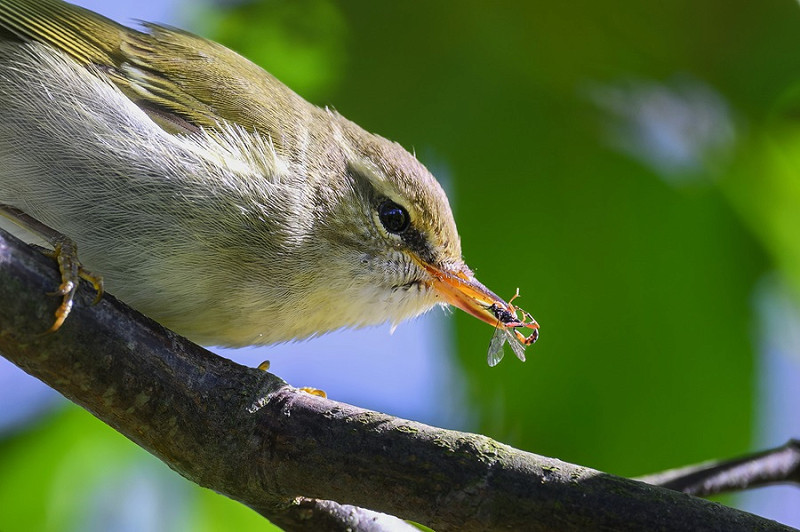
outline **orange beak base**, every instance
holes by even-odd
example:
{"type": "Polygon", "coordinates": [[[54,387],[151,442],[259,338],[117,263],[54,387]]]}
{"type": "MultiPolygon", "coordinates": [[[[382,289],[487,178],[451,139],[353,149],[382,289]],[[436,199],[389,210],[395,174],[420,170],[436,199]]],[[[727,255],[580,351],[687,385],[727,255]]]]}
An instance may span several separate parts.
{"type": "Polygon", "coordinates": [[[432,286],[441,297],[448,303],[495,327],[512,328],[527,328],[534,330],[527,338],[517,331],[514,331],[518,340],[526,346],[534,343],[538,338],[539,325],[527,312],[511,304],[516,295],[507,303],[479,282],[465,266],[462,270],[453,271],[440,269],[427,264],[421,263],[433,279],[432,286]],[[517,311],[521,312],[522,316],[518,318],[517,311]]]}

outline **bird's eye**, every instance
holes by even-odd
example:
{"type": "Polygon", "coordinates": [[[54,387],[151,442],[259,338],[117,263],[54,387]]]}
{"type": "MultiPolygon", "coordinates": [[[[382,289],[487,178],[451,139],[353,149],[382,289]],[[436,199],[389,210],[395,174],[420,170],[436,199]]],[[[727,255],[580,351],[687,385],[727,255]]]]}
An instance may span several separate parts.
{"type": "Polygon", "coordinates": [[[388,232],[398,234],[403,232],[410,226],[410,218],[408,213],[404,208],[389,200],[384,200],[378,208],[379,219],[384,227],[388,232]]]}

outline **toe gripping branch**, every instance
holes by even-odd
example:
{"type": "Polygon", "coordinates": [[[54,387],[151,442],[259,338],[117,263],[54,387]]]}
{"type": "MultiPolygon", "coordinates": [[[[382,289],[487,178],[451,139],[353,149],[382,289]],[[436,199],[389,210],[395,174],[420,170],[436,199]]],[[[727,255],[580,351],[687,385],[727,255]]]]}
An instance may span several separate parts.
{"type": "Polygon", "coordinates": [[[97,294],[92,304],[97,304],[102,298],[104,291],[103,278],[83,268],[78,260],[77,247],[73,241],[61,235],[61,239],[54,243],[54,249],[45,253],[57,261],[61,275],[61,283],[55,291],[47,294],[62,297],[62,303],[55,312],[55,321],[47,332],[54,332],[58,330],[67,318],[72,308],[74,299],[80,280],[84,279],[92,284],[97,294]]]}
{"type": "Polygon", "coordinates": [[[53,250],[42,249],[44,253],[57,261],[61,276],[61,283],[55,291],[47,294],[62,297],[62,303],[55,312],[55,321],[47,332],[55,332],[60,328],[70,313],[80,280],[84,279],[92,284],[98,294],[92,304],[98,303],[103,296],[104,290],[102,277],[83,268],[79,261],[75,242],[56,230],[44,224],[17,208],[6,204],[0,204],[0,214],[22,227],[41,237],[53,246],[53,250]]]}

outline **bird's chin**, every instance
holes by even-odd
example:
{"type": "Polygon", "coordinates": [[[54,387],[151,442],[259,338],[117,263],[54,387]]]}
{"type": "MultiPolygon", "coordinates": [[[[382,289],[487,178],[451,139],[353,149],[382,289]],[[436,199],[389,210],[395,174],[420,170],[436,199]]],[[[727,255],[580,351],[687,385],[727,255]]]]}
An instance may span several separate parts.
{"type": "Polygon", "coordinates": [[[385,306],[382,310],[385,315],[381,322],[388,321],[395,325],[424,313],[441,303],[441,301],[427,280],[416,279],[392,287],[389,294],[384,298],[385,306]]]}

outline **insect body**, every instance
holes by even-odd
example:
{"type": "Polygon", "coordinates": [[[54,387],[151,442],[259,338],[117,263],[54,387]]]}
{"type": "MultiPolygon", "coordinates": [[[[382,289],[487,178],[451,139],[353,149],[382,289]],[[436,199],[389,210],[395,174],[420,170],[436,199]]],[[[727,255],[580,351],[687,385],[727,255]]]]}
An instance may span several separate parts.
{"type": "Polygon", "coordinates": [[[497,321],[494,333],[490,341],[487,358],[488,364],[492,367],[498,364],[504,356],[504,344],[508,342],[517,358],[525,362],[525,348],[538,340],[539,333],[538,324],[529,313],[511,303],[519,296],[519,290],[508,302],[505,307],[494,303],[487,308],[493,313],[497,321]],[[532,333],[526,338],[517,328],[532,328],[532,333]]]}

